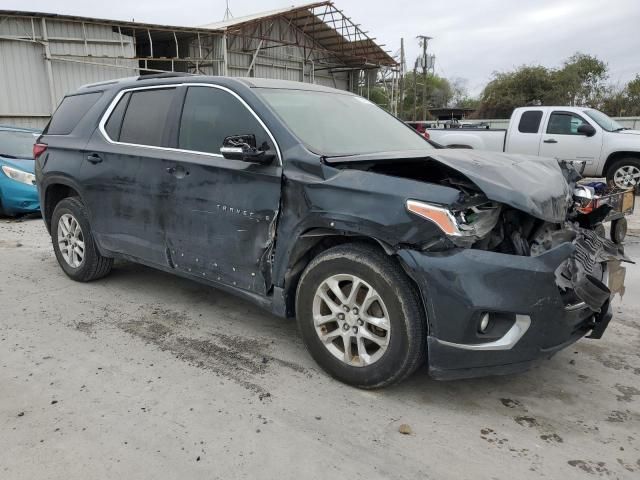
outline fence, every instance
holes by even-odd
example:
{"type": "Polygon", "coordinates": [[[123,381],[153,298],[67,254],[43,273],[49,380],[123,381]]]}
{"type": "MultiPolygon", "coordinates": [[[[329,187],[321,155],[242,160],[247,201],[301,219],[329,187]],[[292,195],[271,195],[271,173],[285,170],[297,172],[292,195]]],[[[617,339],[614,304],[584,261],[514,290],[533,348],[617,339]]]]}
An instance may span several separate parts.
{"type": "MultiPolygon", "coordinates": [[[[640,117],[611,117],[618,122],[621,126],[636,130],[640,130],[640,117]]],[[[474,119],[469,121],[478,122],[485,122],[489,124],[491,129],[506,129],[509,123],[509,119],[474,119]]]]}

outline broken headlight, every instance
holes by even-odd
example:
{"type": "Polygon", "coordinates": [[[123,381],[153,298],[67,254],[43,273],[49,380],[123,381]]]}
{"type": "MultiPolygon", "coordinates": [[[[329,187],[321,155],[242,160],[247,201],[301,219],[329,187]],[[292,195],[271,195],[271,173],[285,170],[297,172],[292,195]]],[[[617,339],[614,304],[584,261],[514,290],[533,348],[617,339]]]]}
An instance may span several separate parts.
{"type": "Polygon", "coordinates": [[[494,228],[498,221],[501,209],[500,205],[490,202],[458,210],[454,210],[441,206],[414,200],[407,200],[406,205],[407,210],[437,225],[443,233],[452,239],[454,243],[468,245],[484,237],[494,228]]]}

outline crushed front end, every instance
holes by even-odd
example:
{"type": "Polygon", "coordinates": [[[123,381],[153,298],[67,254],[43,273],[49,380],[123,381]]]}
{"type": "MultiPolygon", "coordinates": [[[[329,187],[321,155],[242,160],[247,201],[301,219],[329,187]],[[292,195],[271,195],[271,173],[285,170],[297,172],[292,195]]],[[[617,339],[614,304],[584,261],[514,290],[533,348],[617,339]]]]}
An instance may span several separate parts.
{"type": "Polygon", "coordinates": [[[401,249],[397,252],[409,273],[421,288],[429,325],[428,352],[430,373],[436,378],[449,379],[518,372],[527,369],[536,359],[549,357],[582,337],[600,338],[612,318],[611,301],[614,294],[623,292],[625,270],[620,263],[630,261],[620,247],[587,227],[596,223],[580,212],[580,198],[566,193],[573,191],[578,176],[570,166],[560,165],[567,188],[527,211],[495,200],[467,177],[450,172],[440,182],[455,186],[462,192],[458,204],[444,207],[422,202],[407,205],[408,210],[439,225],[444,234],[441,238],[428,240],[418,248],[401,249]],[[446,210],[446,217],[437,208],[446,210]]]}

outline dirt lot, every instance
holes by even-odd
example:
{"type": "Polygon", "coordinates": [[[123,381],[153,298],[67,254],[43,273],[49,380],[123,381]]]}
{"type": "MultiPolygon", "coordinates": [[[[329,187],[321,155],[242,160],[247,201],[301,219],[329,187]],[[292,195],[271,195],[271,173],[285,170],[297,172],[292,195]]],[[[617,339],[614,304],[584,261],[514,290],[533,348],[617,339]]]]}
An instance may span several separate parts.
{"type": "MultiPolygon", "coordinates": [[[[335,382],[322,373],[306,353],[293,322],[278,319],[225,293],[143,267],[120,262],[108,278],[88,285],[71,282],[59,269],[41,219],[0,222],[0,479],[189,478],[280,478],[458,478],[640,478],[640,266],[627,268],[627,293],[616,305],[617,316],[602,340],[583,340],[524,375],[442,383],[429,379],[424,369],[400,386],[376,392],[360,391],[335,382]],[[408,424],[413,432],[407,436],[398,432],[400,424],[408,424]]],[[[640,223],[638,217],[627,243],[627,253],[640,260],[640,223]]]]}

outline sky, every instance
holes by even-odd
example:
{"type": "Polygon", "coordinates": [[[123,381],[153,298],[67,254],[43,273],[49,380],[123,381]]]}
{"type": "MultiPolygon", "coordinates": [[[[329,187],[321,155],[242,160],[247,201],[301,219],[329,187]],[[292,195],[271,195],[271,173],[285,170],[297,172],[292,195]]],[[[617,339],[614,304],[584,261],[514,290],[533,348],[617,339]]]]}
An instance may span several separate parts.
{"type": "MultiPolygon", "coordinates": [[[[435,72],[443,77],[465,79],[467,88],[472,95],[478,95],[494,71],[507,71],[523,64],[538,64],[550,67],[559,67],[564,60],[577,51],[595,55],[608,64],[611,84],[623,85],[640,73],[640,0],[458,0],[454,1],[380,0],[335,0],[335,5],[394,54],[400,50],[400,39],[404,38],[408,68],[412,67],[419,50],[417,35],[430,35],[429,51],[436,55],[435,72]]],[[[25,10],[174,25],[197,26],[222,20],[226,6],[225,0],[182,0],[178,2],[162,0],[0,0],[0,9],[25,10]]],[[[308,2],[287,0],[229,0],[230,11],[236,17],[308,2]]]]}

